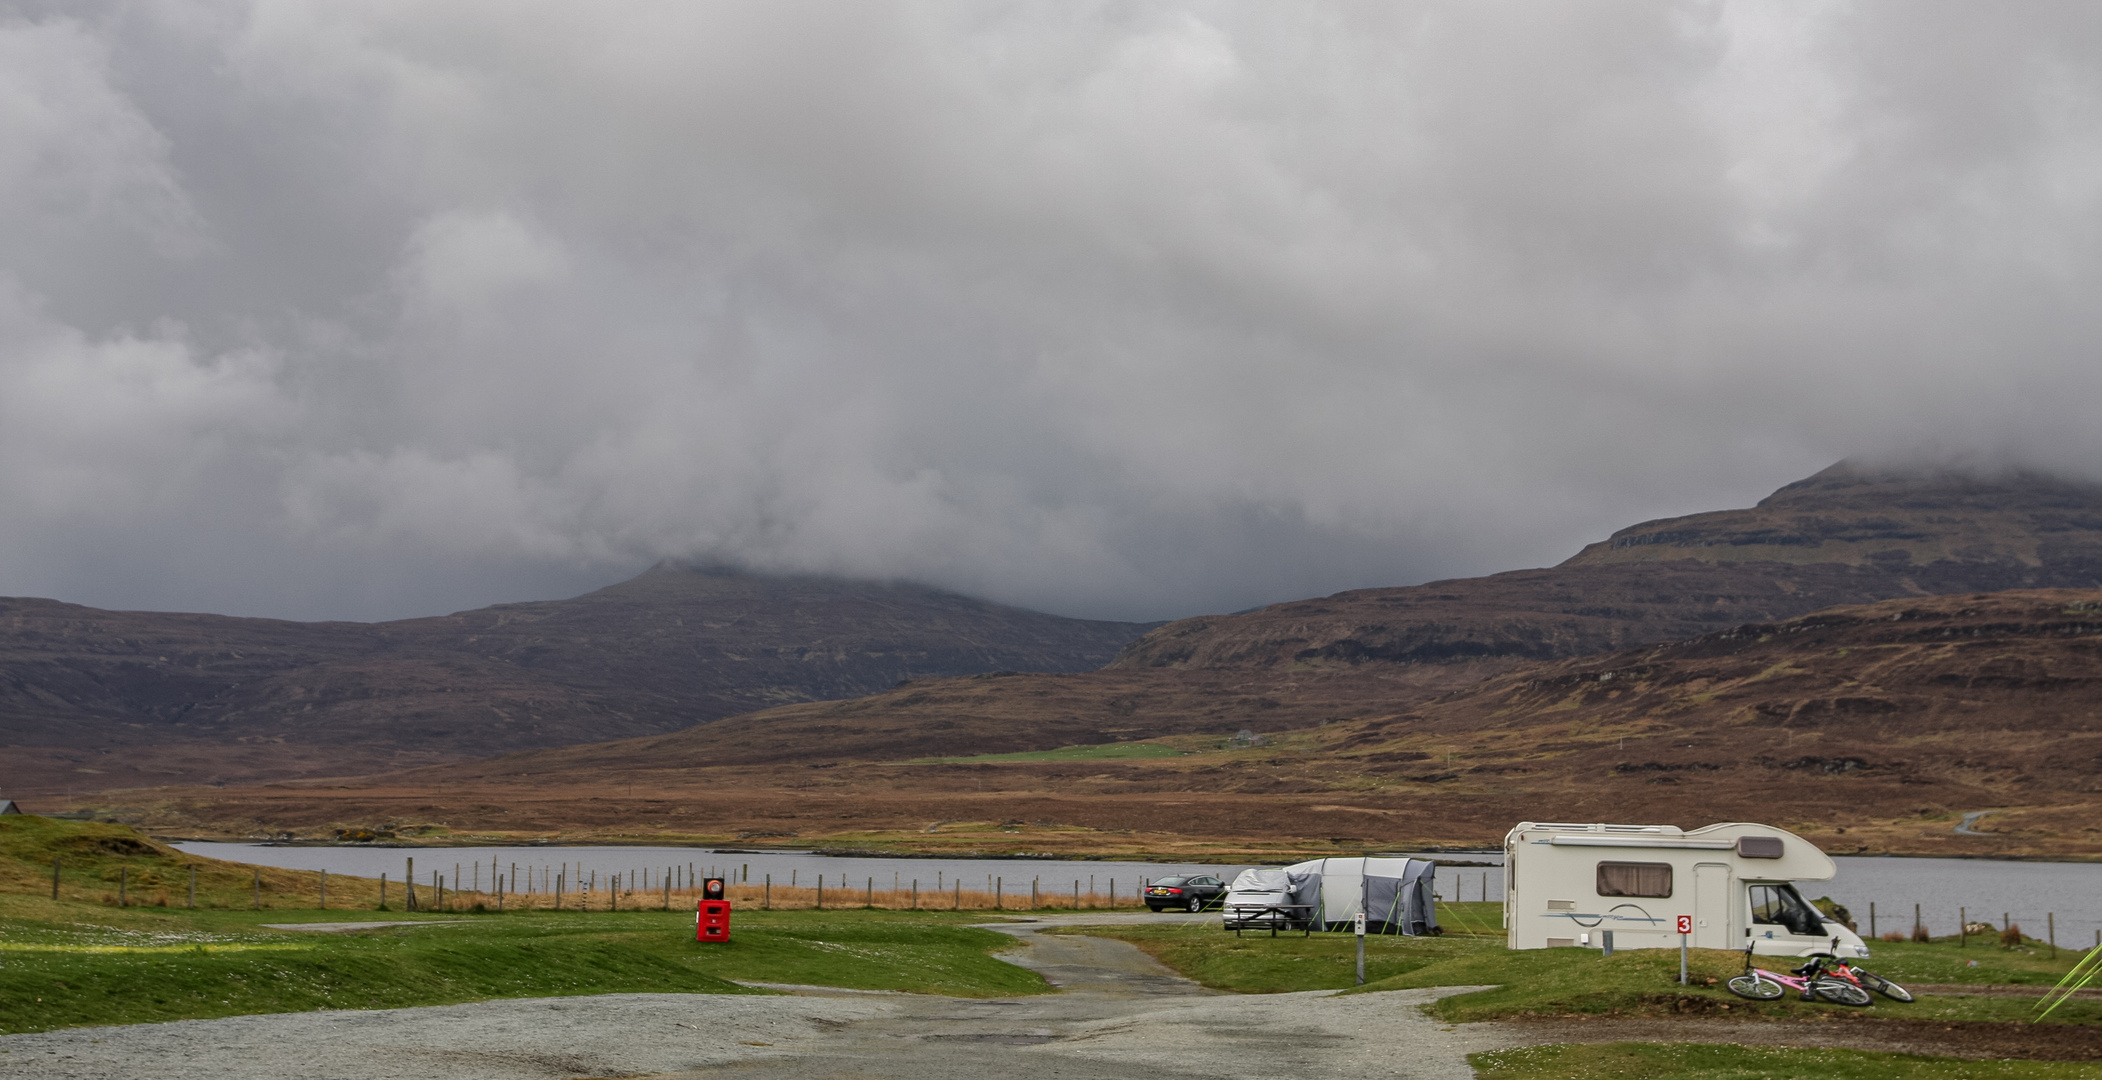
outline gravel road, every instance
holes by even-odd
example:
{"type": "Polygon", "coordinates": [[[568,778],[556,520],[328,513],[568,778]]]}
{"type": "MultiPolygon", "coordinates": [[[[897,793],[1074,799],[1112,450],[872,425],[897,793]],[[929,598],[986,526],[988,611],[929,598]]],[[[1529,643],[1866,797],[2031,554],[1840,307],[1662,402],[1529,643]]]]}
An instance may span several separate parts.
{"type": "Polygon", "coordinates": [[[1424,1017],[1416,1006],[1465,987],[1334,997],[1325,992],[1252,996],[1215,994],[1183,979],[1126,943],[1088,937],[1036,935],[1044,926],[1108,922],[1106,917],[1064,917],[990,927],[1016,936],[1023,947],[1004,958],[1043,973],[1062,993],[1006,1000],[970,1000],[899,994],[836,994],[814,988],[792,996],[630,995],[500,1001],[414,1009],[277,1014],[0,1037],[0,1077],[48,1080],[511,1080],[695,1076],[761,1078],[865,1077],[904,1080],[982,1080],[995,1068],[1004,1080],[1128,1080],[1142,1072],[1156,1078],[1266,1077],[1285,1070],[1298,1077],[1470,1078],[1464,1054],[1514,1043],[1490,1024],[1449,1027],[1424,1017]]]}

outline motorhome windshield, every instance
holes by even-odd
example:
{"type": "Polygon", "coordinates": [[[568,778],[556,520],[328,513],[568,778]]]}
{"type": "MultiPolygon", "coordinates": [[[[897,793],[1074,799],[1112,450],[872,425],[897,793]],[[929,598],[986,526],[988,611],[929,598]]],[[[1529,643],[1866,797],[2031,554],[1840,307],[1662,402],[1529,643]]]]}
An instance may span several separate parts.
{"type": "Polygon", "coordinates": [[[1823,920],[1819,913],[1801,897],[1792,884],[1764,884],[1749,886],[1753,923],[1784,926],[1790,934],[1802,936],[1823,936],[1823,920]]]}

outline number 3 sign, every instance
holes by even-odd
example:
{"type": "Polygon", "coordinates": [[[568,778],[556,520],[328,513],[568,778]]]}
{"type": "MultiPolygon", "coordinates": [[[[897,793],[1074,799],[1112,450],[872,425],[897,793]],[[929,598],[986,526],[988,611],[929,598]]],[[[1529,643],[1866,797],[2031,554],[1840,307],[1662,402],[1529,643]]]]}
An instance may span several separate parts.
{"type": "Polygon", "coordinates": [[[1693,928],[1693,918],[1689,915],[1679,915],[1676,919],[1677,932],[1681,934],[1690,934],[1693,928]]]}

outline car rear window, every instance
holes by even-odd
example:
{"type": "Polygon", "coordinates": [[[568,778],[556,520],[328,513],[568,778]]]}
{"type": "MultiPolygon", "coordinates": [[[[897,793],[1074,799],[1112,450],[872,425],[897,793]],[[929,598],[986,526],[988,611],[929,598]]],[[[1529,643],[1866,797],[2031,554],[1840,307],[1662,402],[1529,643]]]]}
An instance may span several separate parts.
{"type": "Polygon", "coordinates": [[[1158,879],[1152,883],[1155,885],[1166,886],[1173,886],[1185,884],[1189,879],[1185,877],[1177,876],[1158,879]]]}

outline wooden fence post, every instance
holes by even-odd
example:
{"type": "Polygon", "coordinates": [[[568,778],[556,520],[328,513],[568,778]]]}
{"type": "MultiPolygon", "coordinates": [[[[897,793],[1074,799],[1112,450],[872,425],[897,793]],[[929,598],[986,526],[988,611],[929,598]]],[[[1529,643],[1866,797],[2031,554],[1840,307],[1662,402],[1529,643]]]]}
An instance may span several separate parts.
{"type": "Polygon", "coordinates": [[[416,911],[416,905],[415,886],[413,872],[413,857],[407,857],[404,881],[405,885],[405,911],[416,911]]]}
{"type": "Polygon", "coordinates": [[[2050,957],[2056,959],[2055,932],[2055,913],[2047,913],[2047,937],[2050,947],[2050,957]]]}
{"type": "Polygon", "coordinates": [[[865,899],[865,909],[873,909],[873,878],[871,875],[867,880],[865,899]]]}
{"type": "Polygon", "coordinates": [[[388,879],[387,874],[383,872],[380,879],[379,907],[385,910],[388,879]]]}
{"type": "Polygon", "coordinates": [[[994,890],[995,894],[995,910],[1002,910],[1004,906],[1004,877],[996,877],[994,890]]]}
{"type": "Polygon", "coordinates": [[[770,910],[771,878],[770,873],[765,873],[764,879],[763,910],[770,910]]]}
{"type": "Polygon", "coordinates": [[[823,910],[823,876],[821,872],[817,877],[816,894],[816,901],[815,906],[817,910],[823,910]]]}

